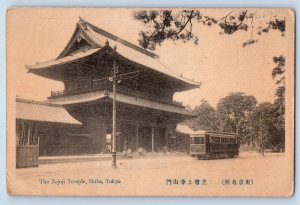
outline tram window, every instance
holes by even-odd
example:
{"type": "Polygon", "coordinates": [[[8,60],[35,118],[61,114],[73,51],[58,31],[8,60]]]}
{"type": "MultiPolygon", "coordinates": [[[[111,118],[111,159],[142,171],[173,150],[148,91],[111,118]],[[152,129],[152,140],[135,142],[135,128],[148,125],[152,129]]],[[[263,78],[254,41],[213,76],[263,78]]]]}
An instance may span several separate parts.
{"type": "Polygon", "coordinates": [[[211,137],[210,140],[210,142],[215,143],[220,143],[221,141],[222,140],[218,137],[211,137]]]}
{"type": "Polygon", "coordinates": [[[193,143],[196,144],[204,144],[204,137],[194,137],[194,139],[193,143]]]}

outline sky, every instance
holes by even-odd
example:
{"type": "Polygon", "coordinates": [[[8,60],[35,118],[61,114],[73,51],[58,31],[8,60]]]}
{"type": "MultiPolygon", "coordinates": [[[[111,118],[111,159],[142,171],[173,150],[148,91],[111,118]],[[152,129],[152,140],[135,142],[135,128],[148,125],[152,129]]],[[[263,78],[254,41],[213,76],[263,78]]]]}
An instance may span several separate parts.
{"type": "MultiPolygon", "coordinates": [[[[199,44],[195,45],[191,42],[186,43],[169,41],[162,43],[154,52],[160,56],[159,61],[177,74],[202,83],[201,88],[174,94],[174,99],[192,107],[199,105],[202,99],[207,100],[212,106],[216,106],[219,100],[232,92],[243,92],[248,95],[253,95],[259,102],[274,102],[274,94],[276,87],[275,82],[271,75],[272,69],[276,66],[272,60],[273,56],[285,55],[289,59],[294,54],[290,52],[293,41],[292,37],[288,31],[285,37],[281,37],[280,32],[272,31],[260,37],[258,42],[250,46],[243,48],[241,44],[250,38],[250,31],[246,32],[240,31],[232,35],[220,35],[218,26],[209,27],[194,23],[193,30],[199,39],[199,44]]],[[[80,16],[87,21],[101,28],[133,43],[137,44],[138,34],[144,27],[140,22],[134,20],[131,9],[35,9],[33,8],[9,10],[7,18],[7,77],[13,79],[13,83],[8,87],[9,91],[22,98],[42,101],[47,99],[51,91],[63,90],[62,83],[31,74],[28,74],[25,65],[31,65],[56,58],[67,44],[72,35],[80,16]]],[[[256,22],[265,22],[274,14],[285,17],[287,22],[287,30],[292,29],[290,25],[291,14],[286,10],[261,10],[257,9],[254,11],[257,16],[256,22]]],[[[200,9],[204,14],[214,16],[219,19],[233,9],[200,9]]],[[[286,66],[289,68],[289,61],[286,66]]]]}

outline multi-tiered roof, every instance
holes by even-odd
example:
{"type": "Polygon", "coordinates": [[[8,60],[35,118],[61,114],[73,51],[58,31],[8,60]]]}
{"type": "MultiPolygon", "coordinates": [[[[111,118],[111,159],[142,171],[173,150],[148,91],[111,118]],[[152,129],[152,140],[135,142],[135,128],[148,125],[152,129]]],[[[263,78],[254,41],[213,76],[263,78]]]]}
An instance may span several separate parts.
{"type": "Polygon", "coordinates": [[[68,44],[56,59],[41,63],[38,63],[34,65],[27,65],[26,67],[30,73],[33,73],[54,80],[63,81],[66,74],[65,71],[68,69],[66,65],[78,62],[94,55],[97,54],[98,56],[102,54],[108,49],[112,49],[117,44],[117,54],[119,58],[126,59],[129,63],[138,65],[146,69],[148,69],[156,73],[161,75],[167,79],[174,81],[178,84],[178,90],[185,90],[199,87],[200,83],[185,78],[177,75],[159,61],[159,56],[136,45],[129,42],[93,25],[90,23],[80,18],[75,30],[68,44]]]}
{"type": "Polygon", "coordinates": [[[182,76],[177,75],[159,61],[159,56],[110,33],[80,18],[75,30],[67,45],[56,59],[33,65],[27,65],[28,72],[47,78],[64,82],[65,88],[63,91],[53,92],[50,97],[51,102],[64,105],[68,104],[79,103],[98,100],[96,99],[107,97],[106,91],[111,88],[111,84],[107,86],[108,82],[104,82],[111,74],[113,62],[117,61],[119,74],[135,71],[139,71],[138,76],[132,81],[128,79],[123,80],[118,86],[118,101],[128,104],[136,105],[155,109],[184,114],[189,114],[183,108],[181,103],[174,102],[172,98],[174,93],[200,87],[200,83],[187,79],[182,76]]]}

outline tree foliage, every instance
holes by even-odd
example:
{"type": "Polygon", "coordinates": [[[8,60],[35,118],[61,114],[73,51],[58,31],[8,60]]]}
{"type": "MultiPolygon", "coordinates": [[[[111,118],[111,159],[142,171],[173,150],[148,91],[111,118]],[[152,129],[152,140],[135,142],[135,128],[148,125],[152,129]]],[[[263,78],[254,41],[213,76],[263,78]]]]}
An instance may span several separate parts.
{"type": "Polygon", "coordinates": [[[218,120],[215,108],[210,105],[207,101],[203,100],[202,100],[200,105],[195,107],[195,108],[193,111],[194,115],[195,113],[197,117],[196,118],[191,120],[189,124],[193,129],[198,130],[217,131],[218,129],[218,124],[217,126],[218,120]]]}
{"type": "Polygon", "coordinates": [[[156,46],[159,45],[166,40],[171,40],[175,41],[180,40],[184,42],[191,41],[197,45],[199,41],[199,37],[193,31],[193,25],[196,23],[206,26],[218,25],[220,29],[220,34],[225,34],[230,35],[235,33],[238,31],[250,31],[250,36],[249,40],[243,43],[243,47],[250,45],[258,41],[258,37],[265,33],[267,33],[271,30],[276,30],[280,32],[283,37],[285,36],[286,26],[285,18],[277,17],[276,15],[272,16],[262,23],[259,21],[256,22],[257,16],[255,12],[250,12],[247,10],[234,9],[221,18],[216,18],[212,16],[205,15],[202,11],[194,9],[188,10],[175,10],[177,11],[161,9],[162,10],[141,10],[133,14],[134,19],[142,23],[145,29],[139,32],[139,43],[143,48],[148,49],[155,50],[156,46]]]}
{"type": "Polygon", "coordinates": [[[252,142],[255,138],[259,145],[260,144],[264,143],[265,148],[271,148],[279,145],[284,142],[284,134],[283,130],[282,130],[276,126],[277,115],[276,114],[276,109],[275,105],[271,103],[265,102],[266,103],[262,103],[257,106],[252,114],[249,119],[251,123],[252,142]]]}
{"type": "Polygon", "coordinates": [[[278,86],[275,92],[276,99],[274,103],[277,107],[277,110],[278,114],[283,115],[285,112],[285,70],[285,57],[281,55],[282,56],[274,57],[273,58],[273,62],[277,65],[275,66],[277,67],[273,68],[272,75],[273,79],[276,79],[276,83],[278,86]]]}
{"type": "Polygon", "coordinates": [[[275,98],[274,105],[274,124],[276,128],[280,134],[281,140],[282,145],[285,141],[285,57],[281,55],[277,57],[273,57],[273,61],[276,65],[277,66],[273,68],[272,75],[274,80],[275,79],[276,80],[277,88],[275,92],[276,100],[275,98]]]}
{"type": "Polygon", "coordinates": [[[221,99],[220,100],[217,106],[217,113],[219,117],[221,125],[221,130],[224,131],[229,132],[238,133],[242,127],[242,123],[243,124],[248,121],[247,120],[248,116],[252,113],[256,106],[257,102],[257,101],[254,96],[250,95],[245,95],[245,94],[241,92],[237,92],[235,93],[231,93],[227,96],[221,99]]]}

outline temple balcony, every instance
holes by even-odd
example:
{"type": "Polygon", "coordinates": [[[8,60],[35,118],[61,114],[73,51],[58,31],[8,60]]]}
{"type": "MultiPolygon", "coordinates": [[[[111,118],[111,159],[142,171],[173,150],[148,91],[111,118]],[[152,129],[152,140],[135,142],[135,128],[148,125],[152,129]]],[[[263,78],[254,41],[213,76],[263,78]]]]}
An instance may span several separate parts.
{"type": "MultiPolygon", "coordinates": [[[[181,107],[184,105],[181,102],[175,101],[169,97],[165,97],[156,95],[151,95],[150,93],[144,92],[140,90],[133,89],[126,87],[118,85],[117,86],[117,93],[119,93],[140,98],[151,100],[162,103],[167,104],[169,104],[181,107]]],[[[90,83],[75,89],[64,90],[58,91],[51,91],[51,96],[47,98],[51,99],[65,96],[69,96],[79,94],[96,91],[102,90],[106,90],[112,92],[112,85],[96,85],[98,84],[91,86],[90,83]]]]}

